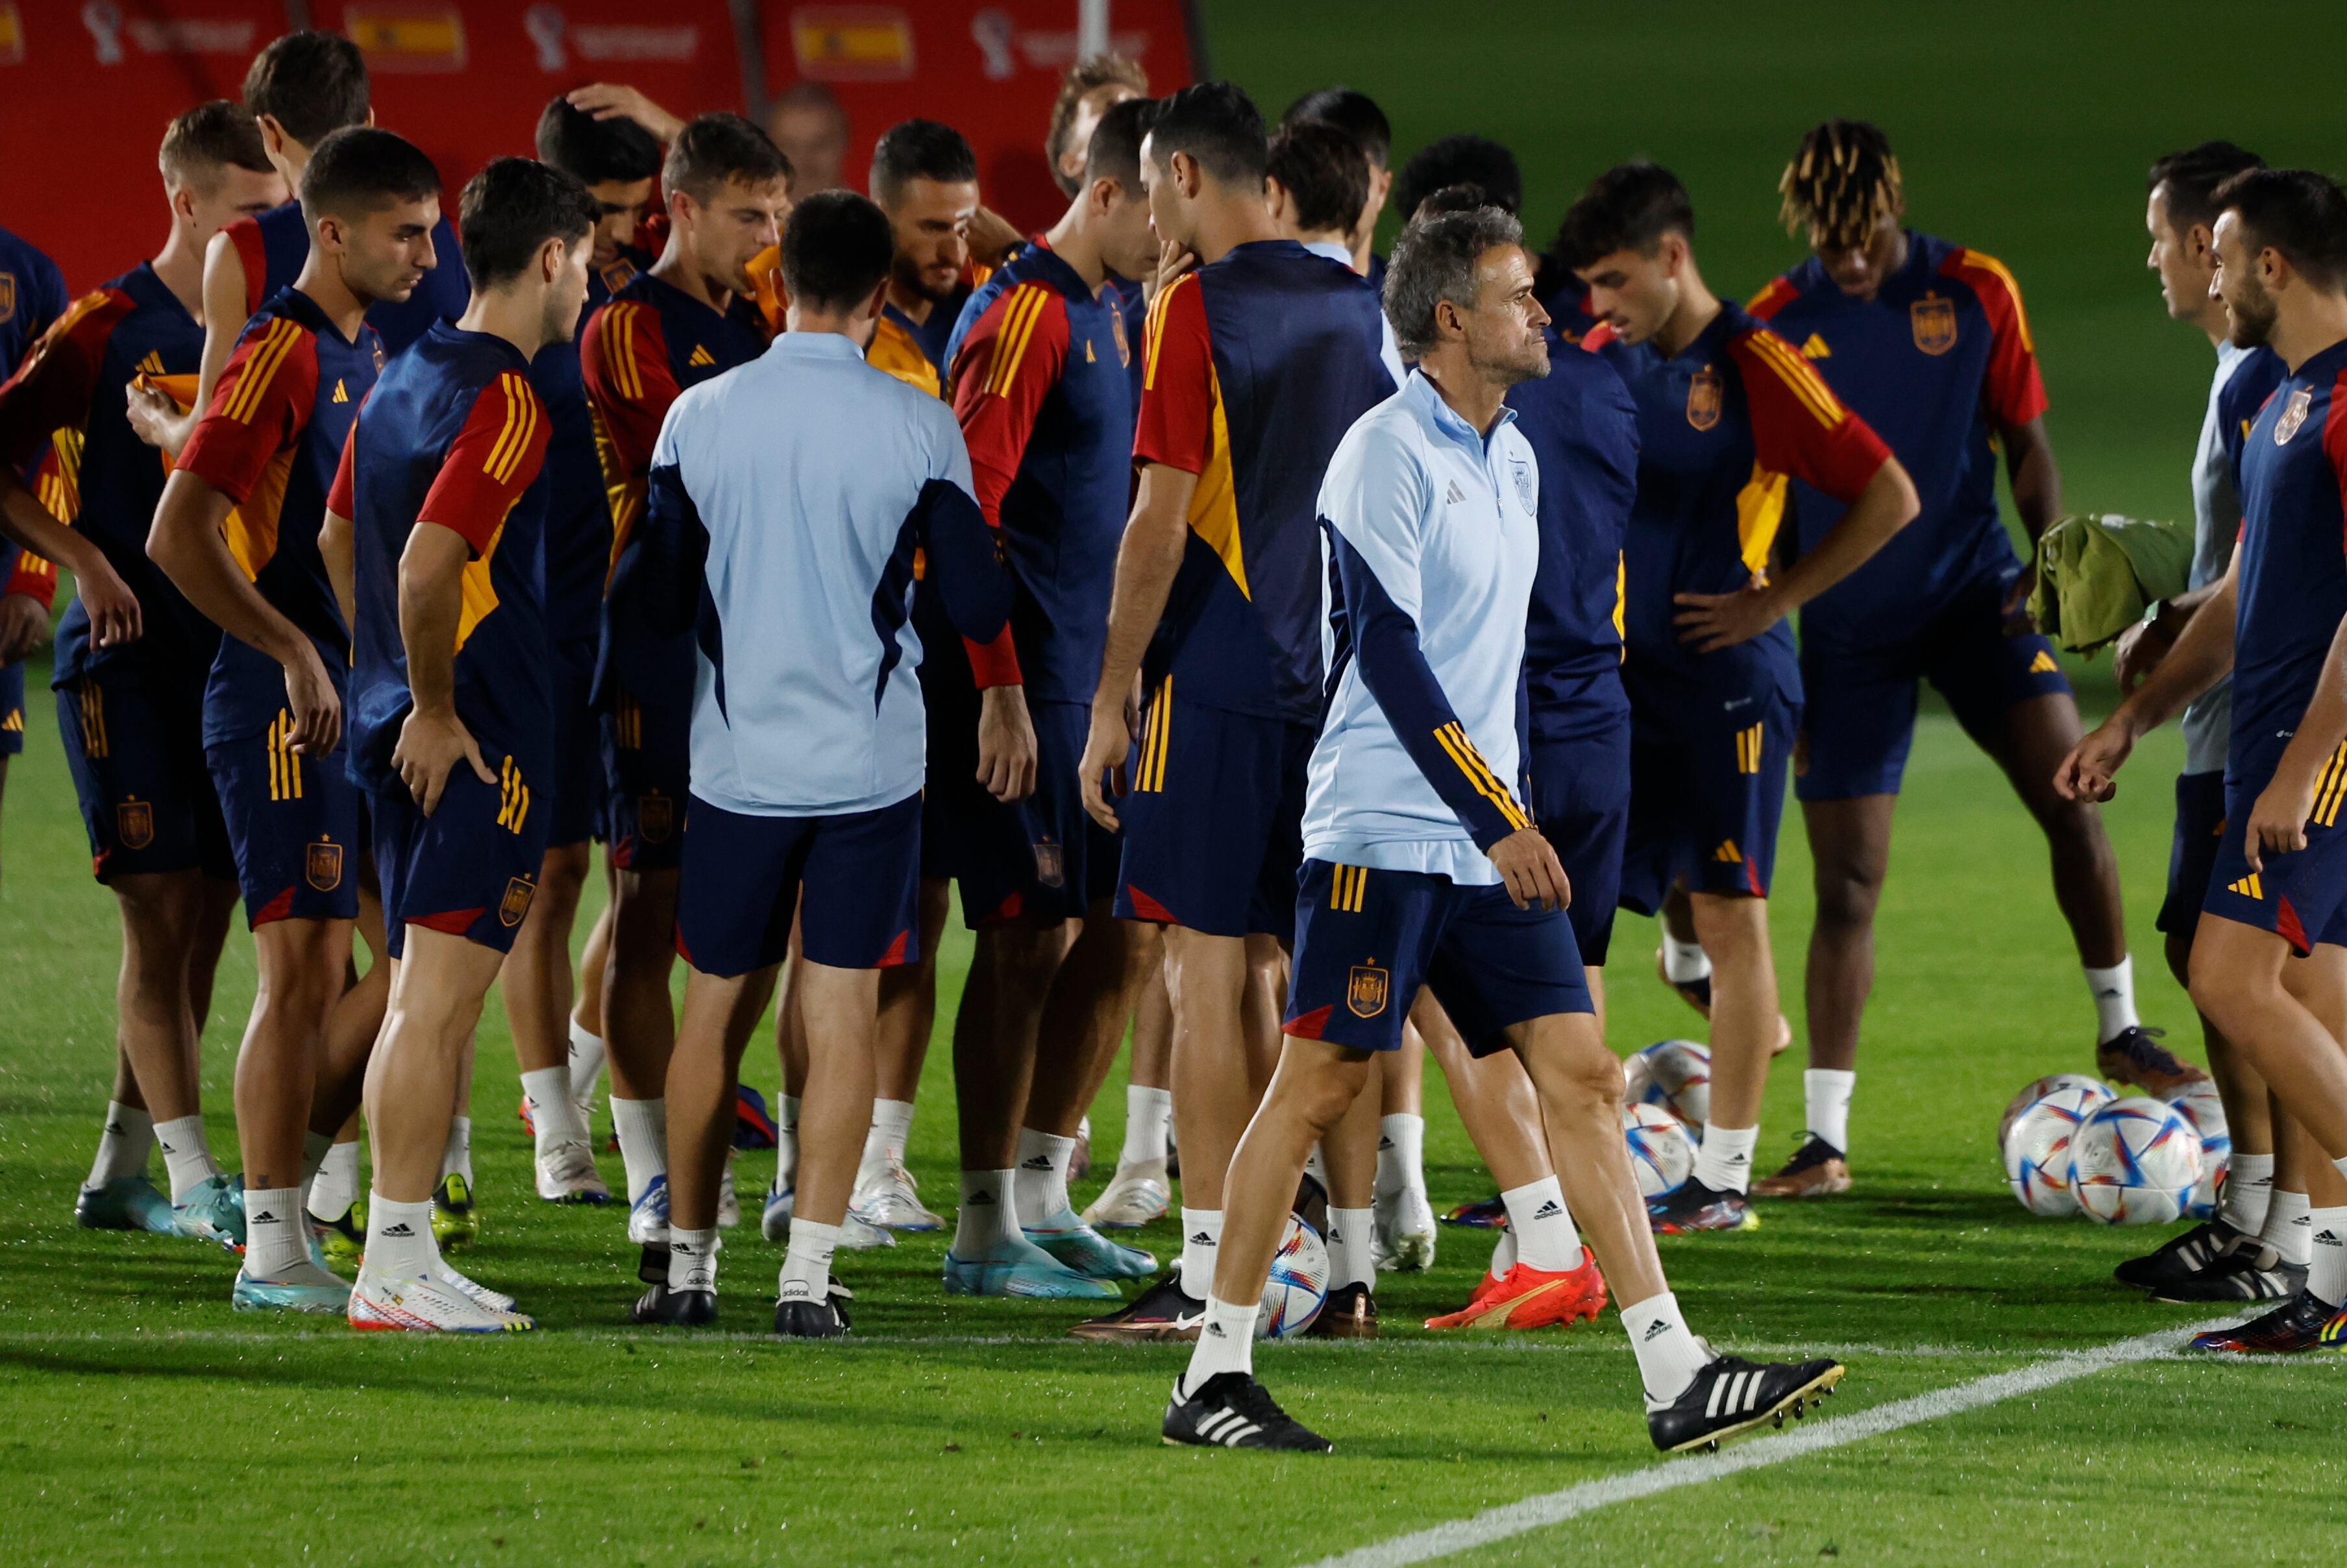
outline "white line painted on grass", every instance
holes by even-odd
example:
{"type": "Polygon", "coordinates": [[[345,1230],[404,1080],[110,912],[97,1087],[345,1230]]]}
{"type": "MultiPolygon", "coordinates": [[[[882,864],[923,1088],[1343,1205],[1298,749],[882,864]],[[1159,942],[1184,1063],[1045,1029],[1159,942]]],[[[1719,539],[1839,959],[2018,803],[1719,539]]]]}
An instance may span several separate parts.
{"type": "Polygon", "coordinates": [[[1595,1480],[1327,1558],[1311,1568],[1399,1568],[1465,1552],[1559,1523],[1599,1509],[1714,1481],[1983,1407],[2125,1365],[2168,1358],[2193,1334],[2234,1322],[2226,1318],[2122,1340],[2086,1351],[2056,1355],[2023,1368],[1778,1433],[1713,1454],[1669,1460],[1645,1470],[1595,1480]]]}

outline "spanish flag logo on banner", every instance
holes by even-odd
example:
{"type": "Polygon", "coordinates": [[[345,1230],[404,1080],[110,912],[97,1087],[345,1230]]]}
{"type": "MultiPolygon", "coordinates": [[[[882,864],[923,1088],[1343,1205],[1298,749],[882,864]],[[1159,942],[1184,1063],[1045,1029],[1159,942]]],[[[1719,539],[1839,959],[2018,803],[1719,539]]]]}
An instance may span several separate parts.
{"type": "Polygon", "coordinates": [[[463,15],[451,5],[387,3],[352,5],[345,9],[343,32],[364,50],[371,71],[448,73],[463,70],[468,59],[463,15]]]}
{"type": "Polygon", "coordinates": [[[915,73],[913,29],[908,15],[897,7],[867,5],[801,6],[791,13],[790,24],[794,50],[800,73],[809,79],[837,81],[883,81],[909,79],[915,73]]]}

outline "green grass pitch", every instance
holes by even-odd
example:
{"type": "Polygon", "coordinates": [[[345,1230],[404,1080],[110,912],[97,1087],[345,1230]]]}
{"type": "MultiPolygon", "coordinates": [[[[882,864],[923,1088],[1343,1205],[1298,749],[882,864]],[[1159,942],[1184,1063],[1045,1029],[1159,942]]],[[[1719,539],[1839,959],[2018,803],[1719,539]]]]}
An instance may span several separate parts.
{"type": "MultiPolygon", "coordinates": [[[[227,1256],[185,1242],[77,1232],[69,1217],[110,1068],[115,930],[110,899],[93,886],[37,665],[29,749],[9,781],[0,938],[0,1560],[46,1562],[713,1563],[1309,1562],[1519,1499],[1651,1466],[1632,1359],[1614,1322],[1507,1338],[1429,1336],[1408,1326],[1459,1304],[1485,1261],[1488,1234],[1446,1231],[1434,1271],[1382,1280],[1383,1341],[1266,1348],[1258,1367],[1294,1410],[1340,1444],[1324,1460],[1165,1450],[1154,1423],[1181,1349],[1084,1347],[1063,1337],[1073,1307],[944,1300],[937,1237],[845,1262],[862,1306],[852,1344],[784,1347],[762,1334],[776,1255],[750,1227],[730,1234],[723,1333],[671,1337],[623,1327],[633,1262],[616,1214],[555,1210],[534,1202],[501,1011],[485,1017],[474,1111],[487,1232],[465,1266],[520,1296],[546,1331],[488,1342],[439,1343],[231,1314],[227,1256]]],[[[1999,254],[2024,283],[2055,405],[2050,424],[2074,506],[2178,516],[2209,360],[2192,333],[2165,322],[2142,261],[2141,169],[2157,151],[2218,134],[2288,160],[2347,170],[2347,132],[2315,86],[2239,54],[2267,19],[2182,5],[1980,5],[1856,16],[1789,7],[1520,8],[1214,2],[1205,7],[1212,61],[1276,110],[1300,89],[1345,79],[1389,106],[1402,149],[1456,128],[1503,137],[1523,155],[1536,240],[1595,168],[1639,152],[1673,163],[1694,188],[1710,281],[1740,298],[1799,253],[1773,225],[1776,173],[1799,129],[1828,112],[1881,118],[1902,153],[1915,222],[1999,254]]],[[[1758,1234],[1666,1241],[1664,1257],[1697,1330],[1736,1348],[1830,1348],[1851,1366],[1835,1417],[2193,1318],[2112,1286],[2108,1267],[2152,1238],[2025,1216],[2004,1192],[1992,1147],[1997,1110],[2032,1075],[2090,1066],[2090,1016],[2034,833],[1993,769],[1937,711],[1925,717],[1901,809],[1852,1133],[1860,1189],[1845,1201],[1770,1207],[1758,1234]]],[[[1742,1476],[1614,1507],[1469,1553],[1459,1562],[1965,1563],[2314,1561],[2347,1539],[2335,1358],[2271,1365],[2157,1359],[1742,1476]]],[[[2146,1018],[2197,1054],[2190,1010],[2155,956],[2176,740],[2147,744],[2106,817],[2121,859],[2146,1018]]],[[[1609,974],[1617,1049],[1692,1030],[1696,1020],[1651,979],[1651,927],[1624,919],[1609,974]]],[[[234,939],[206,1039],[214,1145],[231,1152],[230,1060],[253,987],[250,948],[234,939]]],[[[951,1084],[942,1045],[925,1085],[911,1160],[935,1204],[953,1189],[951,1084]]],[[[1809,861],[1795,815],[1779,872],[1774,926],[1797,1029],[1809,861]]],[[[1439,1209],[1489,1188],[1431,1078],[1429,1179],[1439,1209]]],[[[1766,1110],[1764,1156],[1788,1148],[1800,1122],[1799,1050],[1781,1061],[1766,1110]]],[[[2319,9],[2291,14],[2290,60],[2338,57],[2342,24],[2319,9]]],[[[1122,1132],[1115,1082],[1094,1118],[1104,1166],[1122,1132]]],[[[948,1017],[969,948],[958,933],[943,965],[948,1017]]],[[[2080,671],[2089,708],[2108,706],[2099,664],[2080,671]]],[[[771,1155],[741,1163],[744,1195],[764,1187],[771,1155]]],[[[1164,1257],[1178,1243],[1164,1223],[1141,1238],[1164,1257]]],[[[762,1047],[749,1076],[771,1090],[777,1070],[762,1047]]]]}

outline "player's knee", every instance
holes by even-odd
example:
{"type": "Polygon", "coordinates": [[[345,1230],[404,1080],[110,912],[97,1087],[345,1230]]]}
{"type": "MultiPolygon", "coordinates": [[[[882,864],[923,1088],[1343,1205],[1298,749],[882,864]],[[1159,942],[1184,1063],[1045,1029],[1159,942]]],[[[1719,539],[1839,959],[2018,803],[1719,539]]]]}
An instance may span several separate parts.
{"type": "Polygon", "coordinates": [[[1606,1105],[1618,1106],[1626,1092],[1621,1061],[1596,1038],[1576,1033],[1535,1053],[1537,1061],[1527,1061],[1528,1071],[1536,1069],[1534,1081],[1542,1097],[1582,1108],[1606,1105]]]}
{"type": "Polygon", "coordinates": [[[1870,927],[1874,920],[1883,880],[1880,868],[1849,869],[1831,875],[1821,862],[1816,876],[1817,923],[1823,926],[1861,928],[1870,927]]]}
{"type": "Polygon", "coordinates": [[[2265,980],[2253,966],[2226,959],[2216,943],[2195,943],[2189,955],[2186,980],[2193,1004],[2203,1015],[2233,1038],[2241,1038],[2248,1012],[2255,1007],[2265,980]]]}

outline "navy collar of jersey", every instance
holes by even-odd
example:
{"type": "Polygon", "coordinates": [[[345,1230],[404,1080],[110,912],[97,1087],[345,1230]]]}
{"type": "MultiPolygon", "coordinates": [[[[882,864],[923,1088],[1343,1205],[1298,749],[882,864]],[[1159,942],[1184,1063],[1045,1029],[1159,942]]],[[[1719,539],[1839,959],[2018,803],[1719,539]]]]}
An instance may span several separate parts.
{"type": "Polygon", "coordinates": [[[143,261],[115,281],[114,285],[130,296],[138,307],[175,313],[194,326],[195,318],[154,270],[151,261],[143,261]]]}
{"type": "Polygon", "coordinates": [[[1089,300],[1094,298],[1094,292],[1072,264],[1040,241],[1006,264],[1005,271],[1014,271],[1020,280],[1048,283],[1071,298],[1089,300]]]}
{"type": "Polygon", "coordinates": [[[1758,323],[1736,302],[1721,299],[1719,312],[1707,325],[1676,355],[1664,356],[1650,338],[1647,344],[1664,363],[1698,357],[1717,360],[1725,354],[1727,339],[1758,323]]]}
{"type": "Polygon", "coordinates": [[[682,306],[702,312],[730,323],[740,324],[742,318],[735,313],[743,307],[744,296],[737,292],[730,295],[727,308],[720,311],[648,269],[638,273],[613,298],[618,299],[633,298],[651,303],[644,296],[663,293],[673,296],[682,306]]]}
{"type": "Polygon", "coordinates": [[[947,367],[943,357],[962,307],[974,291],[958,285],[955,292],[945,301],[933,302],[925,323],[917,323],[892,302],[884,302],[884,316],[893,319],[942,376],[947,367]]]}
{"type": "Polygon", "coordinates": [[[2295,367],[2288,370],[2289,379],[2317,384],[2336,380],[2339,373],[2347,370],[2347,339],[2342,339],[2309,355],[2295,367]]]}
{"type": "Polygon", "coordinates": [[[456,323],[442,320],[435,322],[426,333],[432,340],[453,347],[480,350],[506,357],[517,370],[527,372],[530,362],[512,342],[499,334],[462,328],[456,323]]]}
{"type": "Polygon", "coordinates": [[[263,304],[263,313],[274,310],[314,333],[353,350],[356,350],[368,333],[363,313],[359,337],[345,337],[322,306],[297,286],[289,283],[263,304]]]}
{"type": "Polygon", "coordinates": [[[1503,403],[1488,433],[1479,433],[1447,400],[1421,369],[1413,367],[1400,393],[1434,428],[1460,445],[1481,455],[1488,454],[1491,443],[1496,440],[1502,429],[1518,419],[1517,410],[1503,403]]]}
{"type": "Polygon", "coordinates": [[[1284,238],[1243,242],[1233,247],[1216,265],[1244,258],[1248,260],[1308,256],[1317,261],[1327,260],[1316,255],[1298,241],[1284,238]]]}

